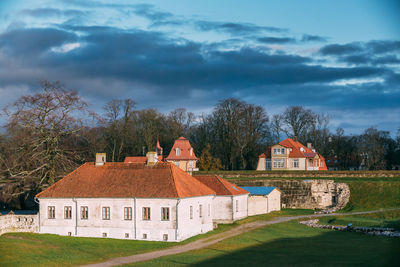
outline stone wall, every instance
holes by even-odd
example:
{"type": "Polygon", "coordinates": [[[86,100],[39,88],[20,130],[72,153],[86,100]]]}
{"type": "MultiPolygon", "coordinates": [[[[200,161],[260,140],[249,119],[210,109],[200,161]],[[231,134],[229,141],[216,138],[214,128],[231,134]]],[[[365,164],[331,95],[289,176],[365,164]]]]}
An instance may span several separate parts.
{"type": "Polygon", "coordinates": [[[325,209],[333,207],[339,204],[342,209],[347,204],[349,197],[349,191],[347,185],[342,183],[338,184],[331,180],[278,180],[230,180],[235,184],[239,186],[273,186],[278,188],[282,193],[281,200],[282,208],[293,208],[316,209],[325,209]],[[346,192],[346,196],[342,195],[346,192]],[[343,190],[344,187],[347,190],[343,190]]]}
{"type": "Polygon", "coordinates": [[[11,211],[11,213],[4,215],[0,215],[0,235],[1,235],[8,232],[38,232],[38,216],[37,214],[31,215],[33,214],[27,215],[19,215],[13,214],[11,211]]]}

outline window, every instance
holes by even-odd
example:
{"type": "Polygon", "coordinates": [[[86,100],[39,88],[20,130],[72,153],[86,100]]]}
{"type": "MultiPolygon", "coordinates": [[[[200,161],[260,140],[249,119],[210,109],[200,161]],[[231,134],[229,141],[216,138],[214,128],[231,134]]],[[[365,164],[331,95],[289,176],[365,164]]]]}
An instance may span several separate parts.
{"type": "Polygon", "coordinates": [[[48,206],[48,218],[51,219],[55,219],[55,206],[48,206]]]}
{"type": "Polygon", "coordinates": [[[164,221],[168,221],[169,219],[169,208],[167,207],[162,207],[161,210],[161,220],[164,221]]]}
{"type": "Polygon", "coordinates": [[[199,208],[199,216],[201,219],[202,215],[202,206],[200,203],[199,208]]]}
{"type": "Polygon", "coordinates": [[[274,158],[273,163],[274,168],[284,168],[285,166],[285,159],[275,159],[274,158]]]}
{"type": "Polygon", "coordinates": [[[208,216],[210,216],[210,204],[208,204],[208,216]]]}
{"type": "Polygon", "coordinates": [[[180,148],[176,148],[176,155],[179,156],[180,156],[180,148]]]}
{"type": "Polygon", "coordinates": [[[320,161],[320,167],[324,167],[323,161],[320,161]]]}
{"type": "Polygon", "coordinates": [[[168,241],[168,234],[164,234],[163,237],[163,241],[168,241]]]}
{"type": "Polygon", "coordinates": [[[193,152],[193,148],[191,148],[190,151],[190,156],[192,156],[193,152]]]}
{"type": "Polygon", "coordinates": [[[190,206],[190,219],[193,219],[193,206],[190,206]]]}
{"type": "Polygon", "coordinates": [[[124,207],[124,220],[132,220],[132,207],[124,207]]]}
{"type": "Polygon", "coordinates": [[[81,219],[88,219],[88,207],[86,206],[81,206],[81,219]]]}
{"type": "Polygon", "coordinates": [[[235,205],[236,203],[236,212],[240,211],[239,210],[239,203],[237,199],[235,205]]]}
{"type": "Polygon", "coordinates": [[[110,220],[110,207],[103,207],[102,210],[102,219],[105,220],[110,220]]]}
{"type": "Polygon", "coordinates": [[[292,162],[292,167],[295,168],[299,168],[299,159],[293,159],[292,162]]]}
{"type": "Polygon", "coordinates": [[[129,238],[129,233],[125,233],[125,238],[129,238]]]}
{"type": "Polygon", "coordinates": [[[142,218],[144,220],[149,220],[151,219],[150,212],[150,207],[143,207],[142,218]]]}
{"type": "Polygon", "coordinates": [[[102,233],[102,237],[107,237],[107,233],[102,233]]]}
{"type": "Polygon", "coordinates": [[[283,148],[274,148],[273,151],[274,154],[285,154],[285,149],[283,148]]]}
{"type": "Polygon", "coordinates": [[[147,234],[143,234],[143,239],[147,239],[147,234]]]}
{"type": "Polygon", "coordinates": [[[72,207],[70,206],[65,206],[64,209],[64,218],[67,219],[71,219],[72,217],[72,207]]]}

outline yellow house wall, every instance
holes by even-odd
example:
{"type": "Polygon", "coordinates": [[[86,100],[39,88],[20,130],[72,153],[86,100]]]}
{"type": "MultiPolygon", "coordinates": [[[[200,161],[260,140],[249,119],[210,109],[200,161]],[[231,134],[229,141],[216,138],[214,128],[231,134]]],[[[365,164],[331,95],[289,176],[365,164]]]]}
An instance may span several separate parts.
{"type": "Polygon", "coordinates": [[[278,144],[271,147],[271,170],[285,170],[287,169],[287,165],[288,161],[287,161],[289,153],[290,152],[289,149],[278,144]],[[285,168],[274,168],[274,159],[285,159],[285,168]],[[285,154],[274,154],[274,148],[284,148],[285,150],[285,154]]]}

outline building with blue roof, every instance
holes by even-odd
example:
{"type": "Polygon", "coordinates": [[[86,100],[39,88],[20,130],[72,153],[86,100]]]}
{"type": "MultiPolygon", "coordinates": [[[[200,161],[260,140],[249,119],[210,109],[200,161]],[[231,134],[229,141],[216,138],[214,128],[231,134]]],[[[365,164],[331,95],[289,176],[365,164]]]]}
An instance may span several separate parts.
{"type": "Polygon", "coordinates": [[[270,213],[268,212],[275,211],[279,211],[281,208],[281,193],[276,187],[262,186],[245,186],[241,188],[249,192],[248,203],[248,216],[270,213]]]}

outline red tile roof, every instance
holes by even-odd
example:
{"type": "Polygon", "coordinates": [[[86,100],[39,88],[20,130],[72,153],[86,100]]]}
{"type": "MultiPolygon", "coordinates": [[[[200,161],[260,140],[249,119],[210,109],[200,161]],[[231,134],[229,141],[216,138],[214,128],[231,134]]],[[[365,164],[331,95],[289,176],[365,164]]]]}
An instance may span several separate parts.
{"type": "MultiPolygon", "coordinates": [[[[124,163],[146,163],[147,161],[147,157],[145,156],[137,156],[133,157],[126,157],[124,161],[124,163]]],[[[158,157],[158,161],[162,161],[163,159],[163,158],[160,154],[158,157]]]]}
{"type": "MultiPolygon", "coordinates": [[[[313,158],[317,156],[318,155],[323,163],[323,167],[318,168],[321,170],[327,170],[326,163],[325,165],[325,160],[322,155],[316,152],[314,152],[309,148],[305,146],[299,142],[294,140],[290,138],[287,138],[278,144],[287,148],[291,148],[291,150],[289,154],[289,158],[313,158]]],[[[259,158],[271,158],[271,147],[268,147],[266,152],[260,155],[259,158]]]]}
{"type": "Polygon", "coordinates": [[[184,138],[185,137],[181,137],[176,140],[175,141],[170,153],[166,159],[167,160],[198,160],[188,139],[184,138]],[[176,149],[178,148],[180,149],[180,153],[179,157],[176,153],[176,149]],[[192,154],[190,154],[191,149],[192,150],[192,154]]]}
{"type": "Polygon", "coordinates": [[[38,198],[70,198],[74,197],[89,198],[129,198],[133,197],[144,198],[180,198],[209,195],[216,195],[214,191],[187,173],[170,163],[160,162],[153,166],[146,166],[145,164],[135,163],[128,164],[119,162],[120,163],[106,163],[102,166],[97,166],[93,163],[85,163],[59,181],[37,195],[38,198]]]}
{"type": "Polygon", "coordinates": [[[227,181],[216,175],[211,175],[209,176],[194,176],[194,179],[195,178],[204,184],[208,187],[215,191],[217,195],[238,195],[249,194],[249,192],[227,181]]]}
{"type": "Polygon", "coordinates": [[[308,148],[299,142],[294,140],[290,138],[287,138],[278,144],[288,148],[290,148],[293,150],[289,153],[289,157],[291,158],[310,157],[316,157],[314,156],[318,153],[313,152],[310,148],[308,148]],[[312,155],[310,154],[314,153],[314,155],[312,155]]]}

